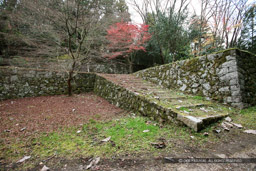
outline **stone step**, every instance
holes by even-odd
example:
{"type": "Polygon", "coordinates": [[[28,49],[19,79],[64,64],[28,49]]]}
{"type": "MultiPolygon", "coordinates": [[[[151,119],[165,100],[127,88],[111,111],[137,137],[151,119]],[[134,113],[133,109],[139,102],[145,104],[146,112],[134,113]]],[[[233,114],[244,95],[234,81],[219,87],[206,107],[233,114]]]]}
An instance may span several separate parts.
{"type": "Polygon", "coordinates": [[[106,99],[113,104],[121,108],[128,110],[133,110],[134,112],[142,114],[143,116],[147,116],[160,122],[182,123],[186,125],[196,131],[199,131],[204,128],[212,122],[213,122],[228,115],[228,109],[213,102],[202,100],[198,100],[197,98],[193,98],[193,96],[187,95],[175,90],[168,90],[163,88],[159,86],[136,77],[132,75],[122,75],[98,74],[96,77],[96,83],[94,88],[94,92],[100,96],[106,99]]]}

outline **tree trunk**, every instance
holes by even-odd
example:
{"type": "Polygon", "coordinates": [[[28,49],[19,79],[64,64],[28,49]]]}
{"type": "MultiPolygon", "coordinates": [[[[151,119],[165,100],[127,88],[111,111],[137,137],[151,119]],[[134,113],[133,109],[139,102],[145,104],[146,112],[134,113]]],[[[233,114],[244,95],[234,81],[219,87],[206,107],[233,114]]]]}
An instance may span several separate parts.
{"type": "Polygon", "coordinates": [[[132,73],[133,71],[133,67],[132,62],[130,58],[131,57],[127,57],[127,59],[129,67],[129,73],[132,73]]]}
{"type": "Polygon", "coordinates": [[[71,83],[73,75],[73,70],[69,71],[68,79],[67,84],[68,82],[68,95],[71,96],[72,96],[72,84],[71,83]]]}
{"type": "Polygon", "coordinates": [[[74,57],[73,58],[73,62],[71,70],[68,72],[68,81],[67,79],[68,87],[68,95],[71,96],[72,96],[72,84],[71,83],[73,79],[73,75],[76,65],[76,61],[74,57]]]}
{"type": "Polygon", "coordinates": [[[161,60],[162,64],[165,64],[165,60],[164,55],[161,48],[160,49],[161,60]]]}

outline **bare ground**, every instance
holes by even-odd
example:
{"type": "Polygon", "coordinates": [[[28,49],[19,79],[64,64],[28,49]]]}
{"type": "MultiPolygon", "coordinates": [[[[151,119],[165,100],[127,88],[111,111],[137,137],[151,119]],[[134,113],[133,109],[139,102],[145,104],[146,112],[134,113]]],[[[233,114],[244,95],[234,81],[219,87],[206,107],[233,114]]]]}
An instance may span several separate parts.
{"type": "MultiPolygon", "coordinates": [[[[124,115],[126,112],[110,104],[105,100],[91,93],[78,95],[70,97],[65,96],[37,97],[9,100],[0,102],[0,138],[7,143],[9,138],[14,137],[28,137],[39,132],[50,132],[65,127],[74,126],[88,122],[89,119],[100,120],[109,120],[124,115]]],[[[187,163],[183,164],[179,163],[174,164],[165,162],[164,157],[183,158],[213,158],[220,157],[220,155],[231,158],[256,158],[256,135],[242,133],[239,129],[233,129],[229,132],[223,132],[217,136],[221,139],[216,145],[208,141],[203,148],[198,148],[194,146],[189,146],[185,145],[181,142],[176,142],[177,146],[171,153],[159,152],[159,157],[152,157],[151,154],[128,154],[124,156],[115,156],[111,159],[106,159],[102,158],[97,166],[92,168],[92,170],[209,170],[249,170],[256,171],[256,163],[237,163],[231,164],[227,163],[207,164],[195,164],[187,163]]],[[[53,170],[84,170],[89,163],[89,158],[83,158],[71,160],[64,158],[52,158],[43,163],[53,170]]],[[[39,170],[44,166],[39,164],[31,170],[39,170]]],[[[14,170],[19,170],[17,166],[13,166],[14,170]]]]}
{"type": "Polygon", "coordinates": [[[38,132],[50,132],[59,129],[63,127],[68,127],[86,123],[89,119],[100,120],[108,120],[123,114],[124,111],[110,104],[106,100],[91,93],[86,94],[74,95],[72,97],[64,96],[66,95],[54,96],[31,97],[20,99],[16,99],[8,100],[0,102],[0,137],[3,138],[17,136],[17,137],[22,136],[29,136],[38,132]]]}

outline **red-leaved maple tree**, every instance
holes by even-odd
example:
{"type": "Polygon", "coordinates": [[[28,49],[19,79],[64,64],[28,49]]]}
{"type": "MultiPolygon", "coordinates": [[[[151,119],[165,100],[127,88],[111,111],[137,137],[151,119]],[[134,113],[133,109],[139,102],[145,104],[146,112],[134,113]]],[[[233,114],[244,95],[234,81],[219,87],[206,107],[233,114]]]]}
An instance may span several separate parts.
{"type": "Polygon", "coordinates": [[[107,34],[106,39],[110,42],[108,48],[108,54],[104,56],[110,59],[112,59],[120,56],[126,58],[129,65],[129,69],[131,73],[132,71],[132,57],[136,54],[134,53],[140,50],[146,51],[145,47],[143,46],[151,37],[150,33],[148,31],[148,27],[150,26],[143,24],[139,25],[129,24],[131,23],[119,22],[121,23],[116,23],[110,26],[111,27],[107,30],[107,34]]]}

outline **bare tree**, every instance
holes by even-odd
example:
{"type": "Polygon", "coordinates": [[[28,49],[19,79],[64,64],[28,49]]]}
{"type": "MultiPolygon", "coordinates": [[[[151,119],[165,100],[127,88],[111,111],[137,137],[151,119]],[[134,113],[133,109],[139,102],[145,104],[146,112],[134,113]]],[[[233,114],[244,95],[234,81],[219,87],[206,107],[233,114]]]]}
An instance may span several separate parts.
{"type": "MultiPolygon", "coordinates": [[[[189,0],[178,0],[180,1],[174,0],[143,0],[138,3],[138,1],[134,0],[129,0],[128,3],[132,5],[135,11],[137,11],[144,23],[147,23],[148,19],[148,15],[149,13],[154,14],[156,15],[153,16],[155,20],[159,12],[164,13],[171,11],[172,13],[177,12],[178,14],[178,18],[179,16],[180,18],[184,8],[185,8],[188,6],[189,0]]],[[[179,22],[179,19],[178,20],[179,22]]]]}
{"type": "Polygon", "coordinates": [[[220,40],[218,43],[218,46],[221,46],[224,41],[225,48],[233,47],[236,43],[241,30],[242,22],[242,17],[245,11],[248,0],[214,0],[212,4],[211,5],[211,9],[213,10],[212,17],[212,25],[211,25],[213,33],[213,34],[217,40],[218,36],[220,40]]]}
{"type": "Polygon", "coordinates": [[[38,29],[50,35],[54,38],[54,42],[58,45],[59,49],[66,51],[65,53],[70,57],[71,61],[65,69],[68,74],[67,85],[68,83],[68,94],[72,96],[72,85],[71,83],[76,72],[79,68],[82,60],[84,61],[88,59],[88,58],[96,31],[99,27],[98,24],[102,15],[101,11],[99,8],[99,0],[92,1],[86,0],[39,0],[32,1],[28,0],[22,0],[20,6],[22,13],[18,13],[19,15],[23,13],[22,17],[26,16],[25,24],[27,21],[34,29],[38,29]]]}

